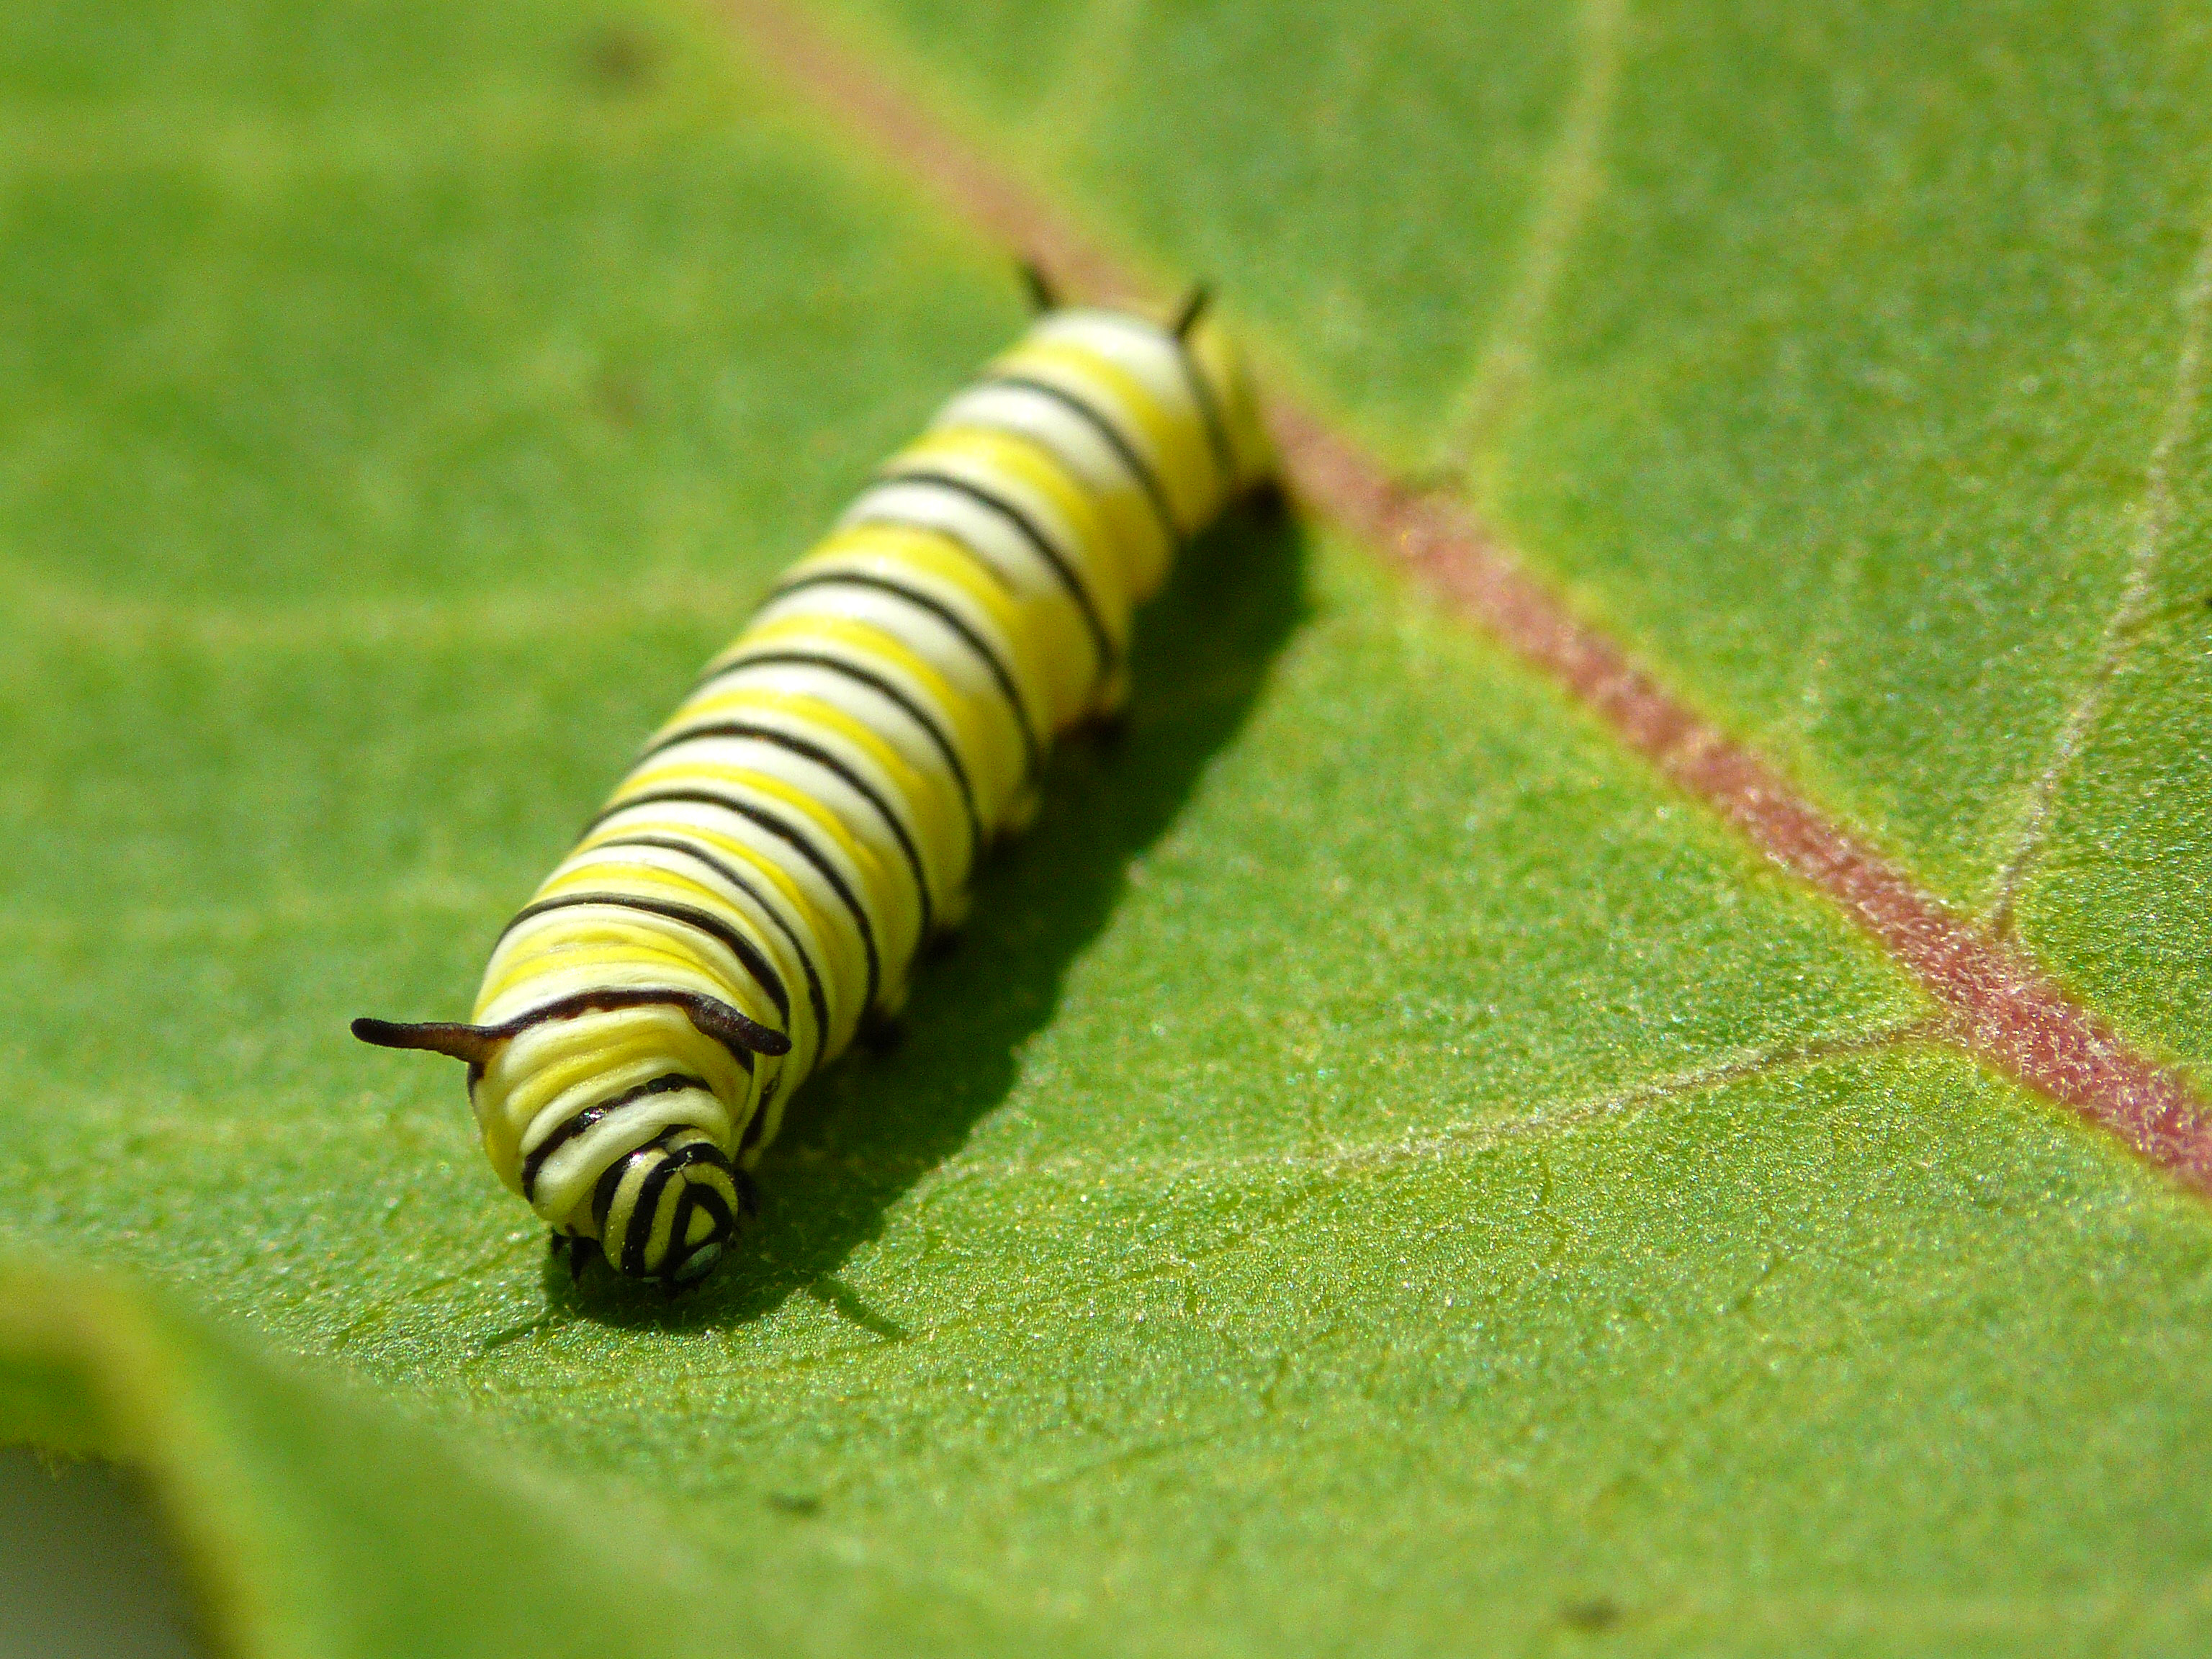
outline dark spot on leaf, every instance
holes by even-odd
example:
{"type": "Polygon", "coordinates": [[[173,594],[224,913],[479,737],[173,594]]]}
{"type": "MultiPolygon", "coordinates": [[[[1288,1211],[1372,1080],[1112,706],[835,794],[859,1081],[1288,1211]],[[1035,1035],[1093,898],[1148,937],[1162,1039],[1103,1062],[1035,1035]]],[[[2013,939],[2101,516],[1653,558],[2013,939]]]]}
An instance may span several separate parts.
{"type": "Polygon", "coordinates": [[[817,1495],[772,1492],[765,1497],[768,1507],[784,1514],[797,1516],[810,1516],[817,1514],[822,1507],[822,1500],[817,1495]]]}
{"type": "Polygon", "coordinates": [[[641,379],[633,373],[609,368],[594,376],[589,393],[593,409],[611,424],[625,427],[635,424],[643,411],[644,389],[641,379]]]}
{"type": "Polygon", "coordinates": [[[1459,469],[1449,465],[1437,465],[1401,473],[1393,481],[1398,491],[1406,497],[1457,496],[1462,494],[1462,477],[1459,469]]]}
{"type": "Polygon", "coordinates": [[[662,58],[661,48],[650,37],[633,27],[610,22],[591,32],[582,43],[580,57],[581,74],[587,84],[609,95],[635,94],[647,88],[654,78],[662,58]]]}
{"type": "Polygon", "coordinates": [[[1563,1623],[1574,1629],[1588,1632],[1603,1631],[1617,1623],[1622,1614],[1619,1605],[1608,1598],[1597,1597],[1567,1602],[1562,1606],[1559,1615],[1563,1623]]]}

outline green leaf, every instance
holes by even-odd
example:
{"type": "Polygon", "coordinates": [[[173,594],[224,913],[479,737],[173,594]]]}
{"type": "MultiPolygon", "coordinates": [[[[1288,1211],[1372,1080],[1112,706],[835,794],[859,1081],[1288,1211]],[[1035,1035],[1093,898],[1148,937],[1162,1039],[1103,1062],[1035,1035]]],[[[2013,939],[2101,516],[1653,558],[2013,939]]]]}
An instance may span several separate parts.
{"type": "MultiPolygon", "coordinates": [[[[765,82],[711,15],[647,6],[164,3],[0,15],[0,727],[8,733],[0,1115],[0,1434],[147,1467],[226,1650],[254,1654],[1136,1651],[2181,1652],[2212,1637],[2212,1218],[2104,1135],[1939,1043],[1921,994],[1863,937],[1510,659],[1326,531],[1239,518],[1203,543],[1144,618],[1129,732],[1062,755],[1039,823],[983,880],[961,951],[923,974],[903,1048],[824,1077],[762,1171],[767,1207],[742,1260],[684,1301],[580,1298],[483,1161],[448,1069],[351,1044],[347,1018],[459,1012],[491,939],[708,653],[878,459],[1020,320],[1006,264],[765,82]]],[[[2209,35],[2191,11],[2067,9],[1332,9],[1295,30],[1267,8],[916,4],[842,13],[841,28],[1143,256],[1216,278],[1263,356],[1411,470],[1449,465],[1521,551],[1683,693],[1960,908],[2008,905],[2027,946],[2131,1037],[2203,1069],[2205,963],[2203,230],[2209,35]]]]}
{"type": "Polygon", "coordinates": [[[531,1486],[507,1470],[477,1468],[437,1438],[395,1422],[372,1404],[287,1372],[231,1333],[211,1329],[171,1304],[92,1277],[14,1269],[0,1322],[0,1405],[11,1422],[52,1447],[131,1459],[152,1471],[198,1573],[207,1621],[248,1652],[655,1652],[659,1647],[623,1613],[629,1596],[650,1601],[682,1595],[680,1575],[653,1553],[651,1517],[612,1515],[599,1548],[540,1537],[545,1510],[589,1503],[551,1483],[531,1486]],[[484,1594],[485,1584],[502,1579],[534,1583],[532,1598],[484,1594]]]}

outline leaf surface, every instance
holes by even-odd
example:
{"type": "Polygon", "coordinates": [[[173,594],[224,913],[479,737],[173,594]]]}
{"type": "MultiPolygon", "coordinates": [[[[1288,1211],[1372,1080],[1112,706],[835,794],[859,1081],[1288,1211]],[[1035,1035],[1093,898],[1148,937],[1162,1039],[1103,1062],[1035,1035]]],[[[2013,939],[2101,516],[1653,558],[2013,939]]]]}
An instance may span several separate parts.
{"type": "MultiPolygon", "coordinates": [[[[0,1343],[0,1432],[148,1463],[231,1647],[258,1654],[514,1653],[526,1614],[579,1651],[2179,1651],[2212,1628],[2206,1451],[2212,1231],[2203,1206],[2064,1112],[1931,1043],[1924,1000],[1869,941],[1509,659],[1327,532],[1241,517],[1205,540],[1143,620],[1128,733],[1060,757],[1041,821],[983,880],[961,950],[923,974],[902,1048],[824,1077],[762,1171],[767,1207],[744,1260],[678,1304],[580,1297],[472,1146],[457,1073],[349,1042],[351,1015],[451,1016],[496,931],[744,607],[897,440],[1019,322],[1005,264],[763,82],[709,19],[673,9],[174,4],[0,20],[0,292],[21,323],[0,346],[0,719],[9,734],[0,1225],[13,1267],[0,1343]]],[[[1963,908],[2015,894],[2021,936],[2101,1012],[2166,1053],[2203,1059],[2203,441],[2185,352],[2202,213],[2202,32],[2183,14],[2100,12],[2083,38],[2027,9],[1966,23],[1844,9],[1765,26],[1720,11],[1358,9],[1287,34],[1267,8],[1106,4],[841,13],[842,25],[1158,264],[1215,275],[1267,356],[1412,469],[1448,462],[1523,551],[1703,706],[1963,908]]]]}

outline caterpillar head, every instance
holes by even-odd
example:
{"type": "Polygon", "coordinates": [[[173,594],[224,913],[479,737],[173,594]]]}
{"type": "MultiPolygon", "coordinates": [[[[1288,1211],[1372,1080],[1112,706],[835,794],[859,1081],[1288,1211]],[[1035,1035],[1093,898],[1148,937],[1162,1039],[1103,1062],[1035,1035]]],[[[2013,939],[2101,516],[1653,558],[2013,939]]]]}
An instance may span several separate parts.
{"type": "Polygon", "coordinates": [[[745,1206],[743,1178],[712,1139],[695,1128],[675,1127],[610,1164],[593,1188],[591,1211],[603,1255],[623,1275],[684,1285],[698,1281],[716,1264],[736,1233],[739,1212],[745,1206]]]}
{"type": "MultiPolygon", "coordinates": [[[[373,1044],[442,1053],[470,1065],[471,1099],[495,1168],[548,1223],[579,1273],[593,1247],[618,1273],[678,1285],[696,1283],[710,1271],[735,1236],[739,1212],[751,1209],[750,1182],[737,1170],[729,1150],[738,1139],[726,1101],[745,1095],[757,1056],[778,1057],[790,1051],[788,1039],[713,1000],[674,991],[610,988],[546,1004],[502,1026],[356,1020],[354,1034],[373,1044]]],[[[757,1123],[775,1089],[772,1078],[766,1095],[751,1105],[757,1123]]]]}

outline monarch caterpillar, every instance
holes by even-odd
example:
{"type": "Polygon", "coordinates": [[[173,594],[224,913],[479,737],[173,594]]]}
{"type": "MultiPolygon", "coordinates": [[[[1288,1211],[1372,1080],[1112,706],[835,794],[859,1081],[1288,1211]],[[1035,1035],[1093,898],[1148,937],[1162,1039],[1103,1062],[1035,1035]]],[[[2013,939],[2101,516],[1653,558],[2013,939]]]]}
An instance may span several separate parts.
{"type": "Polygon", "coordinates": [[[1248,378],[1197,289],[1173,316],[1060,305],[1031,272],[1041,313],[1031,327],[881,469],[822,543],[785,573],[738,637],[716,657],[570,852],[497,939],[469,1024],[354,1021],[360,1039],[464,1060],[474,1114],[495,1170],[545,1221],[577,1273],[594,1252],[623,1274],[689,1285],[712,1268],[754,1201],[749,1176],[799,1085],[853,1042],[866,1021],[897,1012],[919,947],[964,916],[969,872],[992,838],[1022,829],[1036,811],[1041,765],[1054,736],[1122,704],[1132,607],[1158,586],[1176,550],[1267,473],[1270,460],[1248,378]]]}

